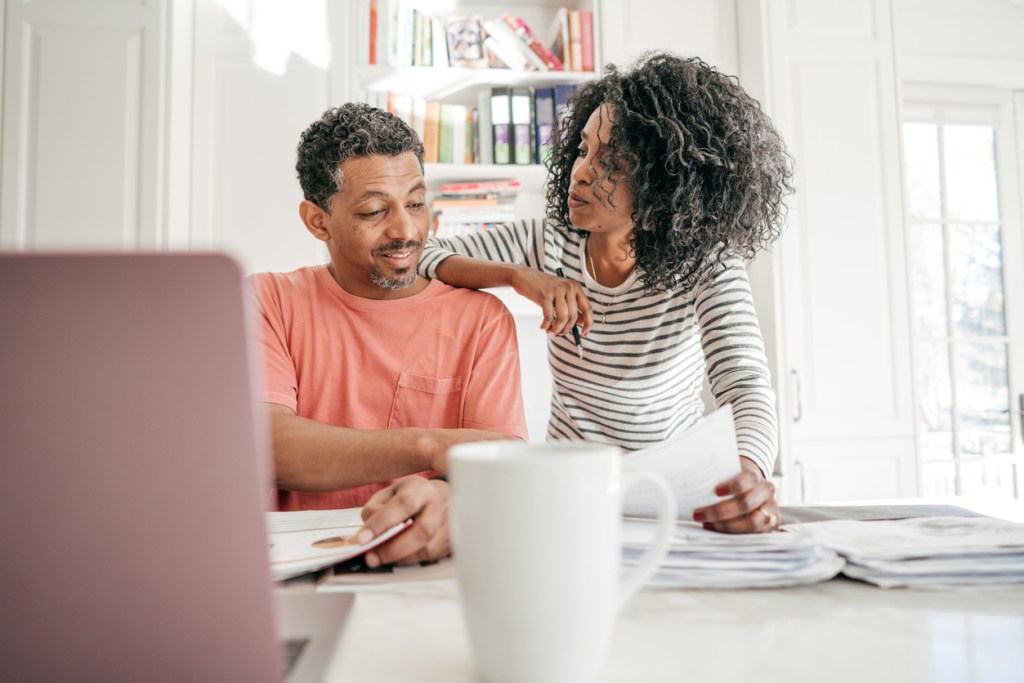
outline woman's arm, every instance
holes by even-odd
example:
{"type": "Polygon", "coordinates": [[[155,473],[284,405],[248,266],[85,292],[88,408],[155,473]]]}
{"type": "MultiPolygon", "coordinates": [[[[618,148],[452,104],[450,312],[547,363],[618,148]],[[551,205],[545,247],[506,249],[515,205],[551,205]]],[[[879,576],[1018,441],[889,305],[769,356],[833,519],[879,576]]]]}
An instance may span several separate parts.
{"type": "Polygon", "coordinates": [[[418,270],[423,275],[457,286],[477,289],[506,286],[538,305],[542,312],[541,329],[557,335],[569,333],[577,323],[585,336],[593,322],[591,306],[580,283],[544,272],[544,227],[541,221],[521,221],[498,226],[478,233],[443,239],[431,238],[425,246],[418,270]]]}

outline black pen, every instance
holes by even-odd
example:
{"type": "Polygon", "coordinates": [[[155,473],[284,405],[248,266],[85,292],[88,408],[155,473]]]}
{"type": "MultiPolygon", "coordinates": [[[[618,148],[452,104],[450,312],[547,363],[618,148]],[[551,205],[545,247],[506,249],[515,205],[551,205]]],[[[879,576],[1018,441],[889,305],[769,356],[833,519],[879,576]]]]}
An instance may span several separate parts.
{"type": "MultiPolygon", "coordinates": [[[[573,338],[578,350],[579,359],[583,360],[583,348],[579,329],[578,325],[574,323],[572,329],[573,338]]],[[[556,267],[556,273],[559,277],[566,278],[561,267],[556,267]]]]}

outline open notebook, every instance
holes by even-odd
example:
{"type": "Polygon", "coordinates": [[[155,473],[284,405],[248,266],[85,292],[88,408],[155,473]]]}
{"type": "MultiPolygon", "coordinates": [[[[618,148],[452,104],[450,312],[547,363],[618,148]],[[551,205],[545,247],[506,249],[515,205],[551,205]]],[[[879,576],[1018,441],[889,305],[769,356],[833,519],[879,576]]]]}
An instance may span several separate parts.
{"type": "Polygon", "coordinates": [[[272,591],[263,507],[269,490],[267,436],[255,398],[242,273],[234,262],[219,254],[92,255],[0,255],[0,603],[4,611],[0,648],[4,678],[16,680],[281,681],[282,658],[294,663],[288,680],[316,679],[338,640],[352,597],[272,591]]]}

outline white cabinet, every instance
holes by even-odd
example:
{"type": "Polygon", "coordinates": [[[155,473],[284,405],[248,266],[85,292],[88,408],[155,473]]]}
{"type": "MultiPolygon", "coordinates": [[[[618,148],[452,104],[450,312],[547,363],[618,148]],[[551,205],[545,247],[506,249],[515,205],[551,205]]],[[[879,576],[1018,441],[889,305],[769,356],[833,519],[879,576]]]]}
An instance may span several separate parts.
{"type": "Polygon", "coordinates": [[[55,0],[11,1],[6,3],[3,31],[3,97],[2,182],[0,186],[0,248],[13,250],[94,247],[113,249],[162,247],[164,239],[162,167],[165,157],[165,122],[162,115],[166,86],[165,43],[168,29],[164,1],[112,0],[85,3],[55,0]]]}
{"type": "Polygon", "coordinates": [[[758,299],[779,390],[784,499],[810,501],[914,495],[916,490],[908,319],[900,172],[898,115],[890,0],[849,0],[838,2],[739,0],[741,75],[745,86],[758,96],[780,129],[795,160],[797,193],[789,201],[788,226],[773,252],[754,263],[754,287],[773,296],[758,299]]]}

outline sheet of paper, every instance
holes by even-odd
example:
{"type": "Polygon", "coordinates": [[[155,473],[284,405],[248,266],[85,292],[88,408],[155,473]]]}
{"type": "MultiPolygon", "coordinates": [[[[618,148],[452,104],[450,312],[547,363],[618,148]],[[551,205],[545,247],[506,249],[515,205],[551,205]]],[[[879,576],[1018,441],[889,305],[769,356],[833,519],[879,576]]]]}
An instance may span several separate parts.
{"type": "MultiPolygon", "coordinates": [[[[727,405],[715,411],[682,433],[654,446],[627,454],[625,458],[627,468],[652,470],[663,475],[670,485],[676,498],[679,519],[691,519],[693,510],[722,500],[713,493],[715,485],[740,473],[739,458],[731,406],[727,405]]],[[[655,488],[646,484],[638,484],[625,492],[623,509],[626,516],[651,518],[657,515],[655,488]]]]}
{"type": "Polygon", "coordinates": [[[347,509],[315,510],[288,512],[266,512],[267,528],[269,533],[278,533],[347,527],[362,528],[361,508],[351,508],[347,509]]]}
{"type": "Polygon", "coordinates": [[[354,558],[377,546],[381,545],[411,526],[413,520],[407,520],[382,533],[364,545],[355,543],[353,536],[362,525],[273,533],[269,534],[269,547],[272,579],[280,581],[323,568],[354,558]]]}

